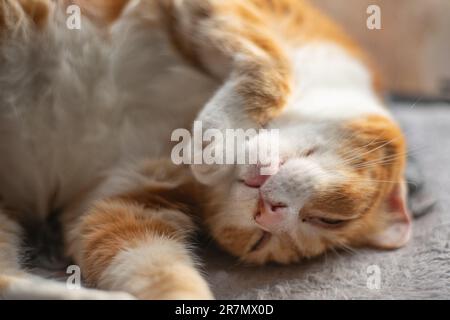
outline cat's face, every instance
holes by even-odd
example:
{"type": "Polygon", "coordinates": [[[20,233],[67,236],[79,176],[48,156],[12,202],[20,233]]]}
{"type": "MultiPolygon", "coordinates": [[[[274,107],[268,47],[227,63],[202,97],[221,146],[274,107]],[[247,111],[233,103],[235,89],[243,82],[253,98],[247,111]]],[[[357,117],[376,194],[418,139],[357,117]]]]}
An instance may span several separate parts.
{"type": "Polygon", "coordinates": [[[261,177],[258,167],[249,165],[237,166],[227,184],[225,179],[214,187],[213,203],[206,220],[213,236],[223,248],[247,262],[262,263],[273,261],[283,263],[294,262],[304,257],[313,257],[329,249],[369,245],[386,248],[394,248],[402,245],[409,239],[410,221],[406,211],[403,178],[405,151],[403,136],[395,124],[385,118],[375,116],[340,124],[332,123],[327,124],[310,122],[305,124],[286,125],[280,130],[279,163],[275,174],[261,177]]]}

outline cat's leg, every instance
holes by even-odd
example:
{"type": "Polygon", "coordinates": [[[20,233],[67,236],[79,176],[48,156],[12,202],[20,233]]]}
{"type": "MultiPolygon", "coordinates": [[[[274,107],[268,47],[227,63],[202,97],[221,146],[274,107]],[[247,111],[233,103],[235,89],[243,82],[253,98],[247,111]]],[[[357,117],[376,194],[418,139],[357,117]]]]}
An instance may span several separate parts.
{"type": "Polygon", "coordinates": [[[188,182],[178,180],[177,168],[167,170],[160,162],[156,168],[154,164],[147,164],[139,169],[122,170],[115,173],[104,183],[96,195],[90,197],[98,199],[93,201],[89,200],[83,206],[88,208],[82,216],[69,226],[69,236],[68,240],[69,254],[75,257],[75,262],[80,266],[83,277],[88,285],[100,289],[125,291],[140,299],[211,299],[212,295],[206,282],[199,272],[188,240],[195,228],[190,214],[194,211],[195,187],[190,177],[188,182]]]}
{"type": "MultiPolygon", "coordinates": [[[[205,106],[196,120],[200,121],[203,129],[219,129],[224,135],[226,129],[253,129],[260,128],[282,112],[288,103],[293,85],[292,69],[287,50],[274,32],[268,21],[270,17],[256,7],[252,1],[229,0],[231,1],[197,0],[172,1],[161,0],[161,4],[171,38],[178,51],[193,65],[216,78],[224,84],[205,106]]],[[[233,166],[196,164],[191,167],[197,179],[205,184],[214,184],[226,177],[233,166]]],[[[215,141],[213,146],[205,142],[200,150],[220,148],[224,154],[230,151],[215,141]]],[[[195,147],[201,147],[198,143],[195,147]]]]}
{"type": "Polygon", "coordinates": [[[19,224],[8,216],[1,208],[0,211],[0,299],[68,299],[72,300],[77,299],[132,299],[131,295],[124,293],[104,292],[104,291],[88,289],[75,289],[71,290],[63,283],[46,279],[30,274],[22,268],[20,263],[21,257],[21,252],[20,248],[23,232],[19,224]]]}

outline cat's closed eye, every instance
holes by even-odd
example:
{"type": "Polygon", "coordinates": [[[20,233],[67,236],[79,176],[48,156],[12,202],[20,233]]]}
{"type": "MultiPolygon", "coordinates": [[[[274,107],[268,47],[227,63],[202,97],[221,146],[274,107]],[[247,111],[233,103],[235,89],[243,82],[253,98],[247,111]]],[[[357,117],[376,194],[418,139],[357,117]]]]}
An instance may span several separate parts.
{"type": "Polygon", "coordinates": [[[304,158],[305,157],[308,157],[314,154],[317,150],[316,148],[311,148],[307,150],[303,153],[304,158]]]}
{"type": "Polygon", "coordinates": [[[327,228],[336,228],[344,225],[348,220],[334,219],[322,217],[310,217],[302,219],[303,222],[309,223],[316,226],[327,228]]]}

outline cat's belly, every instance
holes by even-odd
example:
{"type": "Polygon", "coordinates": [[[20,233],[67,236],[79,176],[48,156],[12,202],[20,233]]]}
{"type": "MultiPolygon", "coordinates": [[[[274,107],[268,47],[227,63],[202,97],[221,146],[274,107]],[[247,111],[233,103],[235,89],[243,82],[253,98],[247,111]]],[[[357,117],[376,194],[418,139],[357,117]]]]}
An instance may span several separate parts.
{"type": "Polygon", "coordinates": [[[112,167],[147,157],[167,156],[170,149],[170,136],[174,129],[189,126],[198,111],[212,93],[216,85],[209,80],[186,67],[171,49],[164,36],[157,31],[153,33],[136,25],[119,26],[112,45],[105,43],[87,26],[75,34],[54,21],[45,36],[36,36],[31,40],[0,47],[1,54],[8,57],[0,68],[0,193],[2,201],[7,205],[18,209],[23,214],[46,216],[49,212],[62,208],[112,167]]]}

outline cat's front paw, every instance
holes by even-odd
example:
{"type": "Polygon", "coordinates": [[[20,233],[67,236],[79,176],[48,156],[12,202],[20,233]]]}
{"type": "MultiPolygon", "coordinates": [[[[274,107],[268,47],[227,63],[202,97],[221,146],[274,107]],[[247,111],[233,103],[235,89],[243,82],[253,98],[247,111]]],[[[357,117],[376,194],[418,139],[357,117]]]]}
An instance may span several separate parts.
{"type": "MultiPolygon", "coordinates": [[[[174,261],[169,265],[164,265],[163,269],[155,270],[151,271],[152,278],[147,278],[147,285],[145,278],[135,278],[128,281],[129,291],[140,300],[210,300],[215,299],[211,291],[208,284],[199,272],[191,265],[180,264],[174,261]]],[[[152,270],[149,268],[146,270],[152,270]]]]}
{"type": "Polygon", "coordinates": [[[190,167],[195,178],[201,183],[207,185],[214,185],[218,182],[225,178],[231,173],[232,169],[231,165],[216,165],[198,164],[194,164],[190,167]]]}
{"type": "Polygon", "coordinates": [[[242,107],[228,105],[226,99],[224,102],[220,94],[212,100],[199,115],[194,123],[192,130],[193,136],[191,143],[191,150],[193,150],[193,157],[191,160],[191,169],[196,179],[200,182],[207,185],[214,185],[222,181],[231,174],[239,157],[246,149],[246,140],[249,135],[249,130],[253,130],[256,136],[258,125],[244,114],[241,111],[242,107]]]}
{"type": "Polygon", "coordinates": [[[195,121],[192,129],[193,137],[191,141],[191,150],[193,150],[193,156],[191,159],[191,169],[194,176],[199,182],[208,185],[213,185],[220,181],[228,175],[234,166],[227,164],[227,152],[226,139],[227,131],[234,127],[230,117],[219,110],[211,109],[206,108],[195,121]]]}
{"type": "Polygon", "coordinates": [[[219,137],[223,136],[222,131],[216,131],[215,141],[208,141],[201,144],[193,145],[194,154],[194,158],[191,166],[191,170],[195,178],[201,183],[207,185],[214,185],[228,176],[232,171],[234,166],[233,163],[227,165],[227,152],[226,147],[219,137]]]}
{"type": "Polygon", "coordinates": [[[278,130],[274,129],[269,130],[247,129],[238,128],[236,129],[221,129],[213,128],[211,132],[205,131],[203,137],[206,137],[202,144],[193,142],[192,148],[198,156],[194,158],[195,163],[191,165],[192,172],[197,180],[204,184],[213,186],[223,182],[230,178],[232,182],[235,175],[246,168],[256,166],[262,176],[268,176],[276,173],[280,160],[280,142],[278,130]]]}

